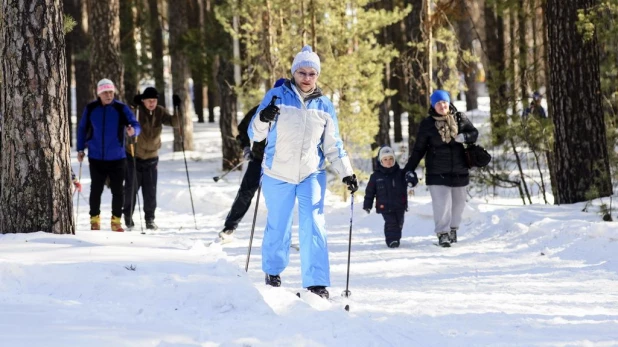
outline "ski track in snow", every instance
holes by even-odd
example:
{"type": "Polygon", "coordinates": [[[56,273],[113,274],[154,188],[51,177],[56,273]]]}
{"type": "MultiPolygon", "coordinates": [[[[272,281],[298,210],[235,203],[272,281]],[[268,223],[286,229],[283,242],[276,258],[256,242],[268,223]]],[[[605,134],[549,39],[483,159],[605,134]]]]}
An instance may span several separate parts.
{"type": "MultiPolygon", "coordinates": [[[[195,124],[196,151],[187,153],[198,230],[192,213],[182,153],[171,153],[171,130],[165,130],[159,168],[157,223],[161,229],[140,236],[140,221],[135,217],[136,228],[131,232],[117,233],[108,232],[111,194],[107,189],[103,195],[102,231],[89,231],[87,201],[81,199],[76,236],[61,236],[42,233],[0,235],[0,345],[5,346],[450,346],[618,346],[618,291],[617,238],[618,224],[602,222],[597,212],[582,212],[583,204],[521,206],[520,201],[496,198],[488,202],[474,197],[466,209],[458,243],[447,249],[434,246],[431,202],[424,187],[418,187],[410,201],[400,248],[388,249],[383,241],[383,219],[373,211],[369,216],[362,209],[362,194],[356,197],[349,288],[353,295],[348,299],[339,297],[346,286],[350,203],[329,194],[326,199],[331,269],[331,302],[305,295],[301,300],[294,294],[301,290],[299,252],[290,249],[290,264],[282,274],[282,288],[266,287],[261,269],[261,238],[266,217],[265,204],[261,196],[248,273],[244,271],[254,208],[253,204],[229,244],[213,243],[236,194],[242,173],[234,172],[215,184],[211,177],[221,175],[218,125],[195,124]],[[347,302],[351,312],[342,310],[347,302]]],[[[89,191],[88,167],[83,168],[84,197],[89,191]]],[[[297,218],[295,214],[293,241],[297,242],[297,218]]]]}

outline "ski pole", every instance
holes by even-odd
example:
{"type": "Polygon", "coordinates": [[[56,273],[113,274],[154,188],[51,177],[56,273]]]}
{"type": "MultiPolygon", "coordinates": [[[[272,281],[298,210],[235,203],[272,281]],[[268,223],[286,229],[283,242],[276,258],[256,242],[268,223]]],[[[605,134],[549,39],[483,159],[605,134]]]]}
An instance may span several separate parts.
{"type": "MultiPolygon", "coordinates": [[[[134,208],[135,200],[133,199],[137,198],[138,206],[138,214],[140,223],[141,233],[145,234],[142,221],[141,214],[142,213],[140,201],[138,193],[137,182],[136,159],[134,149],[134,143],[131,143],[130,146],[131,155],[133,159],[133,175],[132,180],[133,182],[131,192],[131,197],[130,204],[131,202],[129,221],[133,222],[134,208]]],[[[136,138],[133,142],[137,142],[136,138]]]]}
{"type": "MultiPolygon", "coordinates": [[[[260,178],[260,183],[257,194],[256,203],[252,225],[251,229],[248,249],[246,263],[245,267],[245,271],[248,272],[248,269],[250,258],[255,227],[260,196],[261,191],[261,187],[262,183],[260,178]]],[[[270,134],[271,126],[271,122],[269,125],[268,132],[266,138],[266,145],[268,140],[268,135],[270,134]]],[[[273,96],[271,100],[271,104],[274,105],[277,98],[277,96],[273,96]]]]}
{"type": "Polygon", "coordinates": [[[179,133],[181,141],[181,146],[183,154],[185,166],[188,185],[189,190],[192,209],[193,217],[194,217],[195,229],[197,230],[198,229],[197,225],[192,193],[188,168],[186,156],[184,145],[184,139],[183,132],[184,122],[184,118],[181,112],[180,111],[180,106],[176,106],[175,108],[177,113],[180,117],[181,123],[180,121],[179,133]]]}
{"type": "Polygon", "coordinates": [[[253,238],[256,223],[257,213],[259,205],[260,196],[261,190],[261,181],[260,184],[258,188],[256,202],[253,219],[250,235],[249,245],[248,250],[245,268],[245,271],[248,272],[248,268],[249,264],[253,238]]]}
{"type": "Polygon", "coordinates": [[[226,172],[222,175],[221,176],[217,176],[213,177],[213,179],[216,183],[217,182],[222,178],[229,174],[231,172],[235,170],[240,166],[246,162],[244,161],[242,161],[240,162],[232,168],[226,172]]]}
{"type": "MultiPolygon", "coordinates": [[[[81,192],[79,192],[77,199],[76,210],[75,223],[77,223],[77,220],[79,216],[79,204],[81,192]]],[[[82,183],[81,182],[82,167],[82,163],[80,160],[79,167],[78,178],[78,182],[82,183]]],[[[73,236],[75,233],[75,231],[73,231],[73,236]]]]}
{"type": "Polygon", "coordinates": [[[351,195],[351,202],[350,219],[349,240],[348,251],[347,268],[346,289],[342,292],[342,296],[347,297],[351,296],[351,291],[349,291],[349,287],[350,267],[351,245],[352,239],[353,214],[354,198],[354,192],[352,192],[351,195]]]}

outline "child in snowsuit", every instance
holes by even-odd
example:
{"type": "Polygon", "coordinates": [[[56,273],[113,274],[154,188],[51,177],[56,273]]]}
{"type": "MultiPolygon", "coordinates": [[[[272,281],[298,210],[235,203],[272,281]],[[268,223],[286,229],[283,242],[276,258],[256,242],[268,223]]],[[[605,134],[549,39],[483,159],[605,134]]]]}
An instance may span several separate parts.
{"type": "Polygon", "coordinates": [[[379,150],[376,168],[370,177],[369,183],[366,188],[363,208],[368,214],[372,210],[374,197],[376,201],[376,212],[382,215],[385,222],[384,229],[385,241],[388,247],[393,248],[399,248],[404,220],[404,214],[408,207],[407,192],[407,185],[405,179],[405,173],[399,166],[395,159],[394,151],[389,146],[384,146],[379,150]]]}

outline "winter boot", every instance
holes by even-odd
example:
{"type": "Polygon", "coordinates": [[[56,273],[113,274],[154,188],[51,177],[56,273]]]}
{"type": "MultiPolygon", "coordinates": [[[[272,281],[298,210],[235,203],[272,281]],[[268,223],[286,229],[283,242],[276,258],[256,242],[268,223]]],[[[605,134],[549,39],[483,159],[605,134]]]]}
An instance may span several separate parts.
{"type": "Polygon", "coordinates": [[[154,220],[146,220],[146,228],[149,230],[157,230],[158,228],[159,227],[155,224],[154,220]]]}
{"type": "Polygon", "coordinates": [[[100,215],[95,215],[97,216],[91,216],[90,221],[91,226],[91,230],[100,230],[100,215]]]}
{"type": "Polygon", "coordinates": [[[457,228],[451,228],[449,235],[450,242],[453,243],[457,243],[457,228]]]}
{"type": "Polygon", "coordinates": [[[266,274],[265,279],[265,283],[273,287],[280,287],[281,285],[281,279],[279,275],[272,275],[266,274]]]}
{"type": "Polygon", "coordinates": [[[234,234],[235,229],[225,227],[222,231],[218,233],[218,235],[222,242],[224,241],[228,241],[228,242],[232,241],[233,237],[233,232],[234,234]]]}
{"type": "Polygon", "coordinates": [[[132,219],[125,216],[125,225],[128,231],[131,231],[134,227],[135,225],[132,219]]]}
{"type": "Polygon", "coordinates": [[[121,219],[120,217],[112,216],[111,221],[111,230],[117,232],[124,232],[124,230],[121,225],[121,219]]]}
{"type": "Polygon", "coordinates": [[[388,243],[388,247],[391,248],[398,248],[400,244],[400,241],[396,240],[395,240],[388,243]]]}
{"type": "Polygon", "coordinates": [[[325,286],[311,286],[307,288],[307,289],[313,293],[323,298],[328,299],[329,297],[329,293],[325,286]]]}
{"type": "Polygon", "coordinates": [[[450,244],[451,242],[449,237],[450,233],[448,232],[443,232],[445,233],[438,234],[438,242],[439,246],[446,247],[450,247],[450,244]]]}

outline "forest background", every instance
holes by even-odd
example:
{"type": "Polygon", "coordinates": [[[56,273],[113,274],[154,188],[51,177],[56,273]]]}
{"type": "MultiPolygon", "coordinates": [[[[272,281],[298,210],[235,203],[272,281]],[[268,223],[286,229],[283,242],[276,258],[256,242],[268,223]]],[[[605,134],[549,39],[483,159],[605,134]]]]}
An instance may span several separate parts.
{"type": "MultiPolygon", "coordinates": [[[[478,109],[478,97],[487,94],[490,99],[490,127],[481,132],[481,142],[495,157],[489,167],[474,170],[475,189],[494,195],[497,187],[517,190],[523,204],[532,204],[532,194],[539,194],[545,203],[574,203],[609,196],[609,204],[601,205],[604,220],[612,220],[611,196],[616,179],[617,62],[615,19],[618,13],[618,0],[477,0],[383,0],[379,1],[285,0],[35,0],[18,2],[3,0],[0,41],[2,60],[0,95],[1,107],[0,223],[3,233],[47,231],[57,233],[75,233],[71,195],[70,162],[74,129],[86,104],[95,98],[95,83],[103,77],[114,80],[120,100],[129,104],[146,85],[154,85],[161,93],[160,103],[169,107],[172,93],[181,96],[182,129],[175,131],[174,150],[193,150],[193,122],[218,122],[221,133],[222,170],[229,170],[243,159],[236,140],[238,118],[258,102],[265,91],[277,78],[290,77],[291,60],[304,44],[311,44],[323,61],[319,85],[336,104],[342,138],[354,162],[371,159],[381,144],[398,145],[404,162],[421,120],[427,113],[429,96],[434,89],[446,89],[455,98],[465,98],[467,111],[478,109]],[[547,100],[549,119],[520,117],[535,90],[547,100]],[[75,104],[75,120],[70,107],[75,104]]],[[[343,186],[333,182],[331,189],[344,192],[343,186]]],[[[370,173],[357,171],[362,180],[370,173]]]]}

